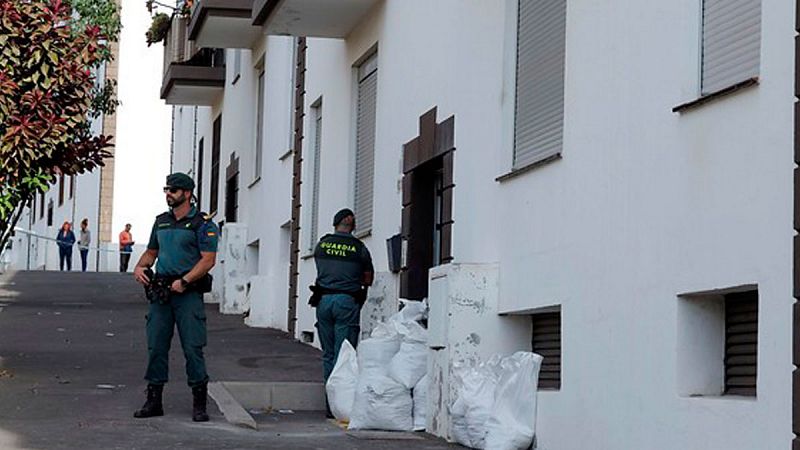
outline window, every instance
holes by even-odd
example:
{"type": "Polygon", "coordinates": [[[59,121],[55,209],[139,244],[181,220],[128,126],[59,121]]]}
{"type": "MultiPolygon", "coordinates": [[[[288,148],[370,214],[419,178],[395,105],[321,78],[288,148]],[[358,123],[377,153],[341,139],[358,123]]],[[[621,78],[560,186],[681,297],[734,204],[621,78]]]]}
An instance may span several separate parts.
{"type": "Polygon", "coordinates": [[[288,150],[281,158],[282,159],[286,158],[294,150],[297,118],[297,101],[296,97],[297,83],[298,55],[298,38],[294,37],[292,44],[292,61],[290,77],[291,81],[291,88],[289,91],[290,113],[289,121],[290,125],[289,129],[288,150]]]}
{"type": "Polygon", "coordinates": [[[679,395],[686,397],[718,397],[722,395],[756,396],[758,329],[758,290],[756,285],[745,285],[718,290],[680,295],[677,314],[678,323],[677,332],[677,370],[679,395]]]}
{"type": "Polygon", "coordinates": [[[204,138],[201,138],[198,144],[197,179],[197,188],[196,190],[197,206],[201,211],[202,209],[203,178],[204,158],[204,138]]]}
{"type": "Polygon", "coordinates": [[[366,234],[371,230],[372,222],[375,131],[377,84],[377,54],[373,54],[358,67],[357,94],[355,184],[354,209],[358,234],[366,234]]]}
{"type": "Polygon", "coordinates": [[[236,84],[239,79],[240,79],[241,75],[241,63],[242,49],[233,49],[234,56],[234,60],[233,73],[232,84],[236,84]]]}
{"type": "Polygon", "coordinates": [[[542,356],[543,359],[539,377],[539,389],[547,389],[558,390],[561,386],[561,310],[554,312],[540,313],[532,315],[532,351],[542,356]]]}
{"type": "Polygon", "coordinates": [[[58,200],[58,204],[59,206],[63,205],[64,201],[65,189],[65,175],[61,174],[58,181],[59,189],[58,200]]]}
{"type": "Polygon", "coordinates": [[[309,244],[308,248],[309,252],[313,252],[318,238],[319,208],[321,161],[322,116],[322,102],[320,98],[312,107],[312,113],[311,117],[314,128],[313,133],[314,138],[313,142],[312,171],[311,210],[309,232],[309,244]]]}
{"type": "Polygon", "coordinates": [[[725,395],[731,395],[756,396],[758,332],[758,294],[757,289],[739,293],[725,294],[725,395]]]}
{"type": "Polygon", "coordinates": [[[74,198],[75,190],[75,177],[73,174],[70,178],[69,195],[69,199],[73,199],[74,198]]]}
{"type": "Polygon", "coordinates": [[[257,101],[256,122],[255,126],[256,130],[256,140],[254,160],[255,162],[254,180],[258,180],[261,176],[262,171],[263,149],[264,108],[265,102],[265,72],[263,68],[263,62],[262,67],[258,69],[257,96],[256,103],[257,101]]]}
{"type": "Polygon", "coordinates": [[[758,76],[760,63],[761,26],[761,0],[703,0],[702,61],[701,94],[708,95],[736,84],[758,76]]]}
{"type": "Polygon", "coordinates": [[[41,191],[40,196],[40,212],[39,217],[40,219],[44,218],[45,208],[45,193],[41,191]]]}
{"type": "Polygon", "coordinates": [[[36,216],[37,206],[37,197],[34,192],[34,194],[32,197],[29,205],[30,209],[30,216],[35,220],[36,216]]]}
{"type": "Polygon", "coordinates": [[[211,175],[210,190],[210,214],[216,212],[218,208],[218,199],[220,163],[221,128],[222,114],[214,122],[213,126],[212,147],[211,175]]]}
{"type": "Polygon", "coordinates": [[[53,211],[54,207],[52,198],[48,204],[47,211],[47,226],[53,226],[53,211]]]}
{"type": "Polygon", "coordinates": [[[516,83],[516,95],[514,135],[513,169],[520,169],[560,154],[562,150],[564,111],[564,74],[566,31],[566,0],[519,0],[518,7],[516,83]]]}
{"type": "Polygon", "coordinates": [[[238,193],[239,159],[235,157],[235,154],[231,154],[231,161],[226,169],[225,214],[225,219],[226,223],[233,223],[237,222],[238,214],[238,193]]]}

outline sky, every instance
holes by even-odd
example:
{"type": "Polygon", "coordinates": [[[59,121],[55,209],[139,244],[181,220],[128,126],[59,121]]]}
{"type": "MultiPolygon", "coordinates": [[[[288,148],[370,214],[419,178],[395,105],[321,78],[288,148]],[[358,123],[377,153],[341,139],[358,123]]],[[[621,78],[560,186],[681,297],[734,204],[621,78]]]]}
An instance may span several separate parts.
{"type": "Polygon", "coordinates": [[[122,30],[120,40],[118,87],[118,97],[121,103],[117,110],[114,199],[112,225],[112,241],[117,242],[119,233],[127,222],[132,224],[132,235],[137,244],[146,244],[155,216],[167,210],[162,189],[169,170],[171,135],[171,109],[160,99],[163,59],[163,45],[156,44],[148,48],[145,41],[145,33],[150,23],[150,16],[146,9],[144,0],[122,0],[122,30]]]}

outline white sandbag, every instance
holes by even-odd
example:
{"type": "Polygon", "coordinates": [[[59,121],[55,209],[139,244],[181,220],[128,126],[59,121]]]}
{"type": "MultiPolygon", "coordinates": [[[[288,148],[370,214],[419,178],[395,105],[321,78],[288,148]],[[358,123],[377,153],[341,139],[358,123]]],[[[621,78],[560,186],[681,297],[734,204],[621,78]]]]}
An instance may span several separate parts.
{"type": "Polygon", "coordinates": [[[403,385],[408,389],[412,389],[427,372],[427,359],[428,349],[427,344],[411,342],[402,342],[399,350],[392,359],[389,366],[389,376],[403,385]]]}
{"type": "Polygon", "coordinates": [[[381,374],[388,375],[389,366],[392,359],[399,350],[401,343],[401,336],[395,331],[391,331],[384,324],[380,324],[376,329],[376,331],[380,330],[377,335],[373,333],[372,337],[364,340],[359,344],[358,353],[358,365],[360,374],[371,371],[376,371],[381,374]]]}
{"type": "Polygon", "coordinates": [[[348,429],[366,429],[396,431],[411,431],[413,424],[412,418],[413,410],[413,404],[410,391],[402,385],[387,376],[377,374],[373,371],[368,371],[360,376],[350,421],[348,429]]]}
{"type": "Polygon", "coordinates": [[[340,349],[337,361],[330,375],[326,384],[326,391],[330,409],[335,418],[342,421],[349,421],[355,398],[355,394],[358,380],[358,371],[357,353],[349,341],[345,339],[340,349]]]}
{"type": "Polygon", "coordinates": [[[397,324],[397,327],[402,337],[402,341],[399,350],[393,357],[389,366],[389,376],[402,384],[409,389],[413,389],[427,371],[427,358],[428,354],[427,339],[427,330],[417,323],[412,321],[397,324]]]}
{"type": "Polygon", "coordinates": [[[428,310],[427,301],[423,300],[422,301],[400,300],[403,307],[400,311],[389,318],[389,322],[393,321],[400,322],[413,322],[422,320],[427,318],[428,310]]]}
{"type": "Polygon", "coordinates": [[[540,367],[543,359],[540,355],[529,352],[518,352],[502,361],[500,378],[497,384],[494,406],[486,426],[487,430],[485,445],[485,450],[525,450],[531,446],[535,435],[536,411],[536,397],[540,367]]]}
{"type": "Polygon", "coordinates": [[[486,424],[492,412],[495,398],[495,391],[499,377],[500,357],[496,356],[476,367],[465,366],[457,370],[457,399],[451,407],[452,431],[453,437],[458,443],[472,448],[483,449],[487,430],[486,424]]]}
{"type": "Polygon", "coordinates": [[[413,403],[413,431],[425,431],[426,427],[427,413],[428,383],[429,376],[426,373],[419,381],[413,389],[412,393],[413,403]]]}

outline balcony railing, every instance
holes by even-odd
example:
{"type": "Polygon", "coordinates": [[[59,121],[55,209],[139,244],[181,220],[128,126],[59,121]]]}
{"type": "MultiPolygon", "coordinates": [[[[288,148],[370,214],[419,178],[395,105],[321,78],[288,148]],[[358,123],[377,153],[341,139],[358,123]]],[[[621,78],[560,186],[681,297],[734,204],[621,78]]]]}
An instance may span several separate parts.
{"type": "Polygon", "coordinates": [[[164,73],[161,92],[161,98],[171,105],[187,105],[208,106],[213,105],[223,90],[225,81],[225,61],[223,49],[209,48],[199,48],[196,43],[188,39],[188,27],[189,18],[176,16],[172,20],[171,26],[164,43],[164,73]]]}

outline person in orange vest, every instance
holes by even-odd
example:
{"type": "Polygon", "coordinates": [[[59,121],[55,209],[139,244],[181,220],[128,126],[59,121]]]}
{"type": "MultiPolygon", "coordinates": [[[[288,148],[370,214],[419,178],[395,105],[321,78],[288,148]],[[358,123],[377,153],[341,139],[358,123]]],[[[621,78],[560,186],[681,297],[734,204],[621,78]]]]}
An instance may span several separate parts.
{"type": "Polygon", "coordinates": [[[132,238],[130,231],[132,227],[131,224],[126,224],[124,230],[119,235],[120,263],[120,272],[127,272],[130,258],[133,250],[133,246],[135,243],[132,238]]]}

